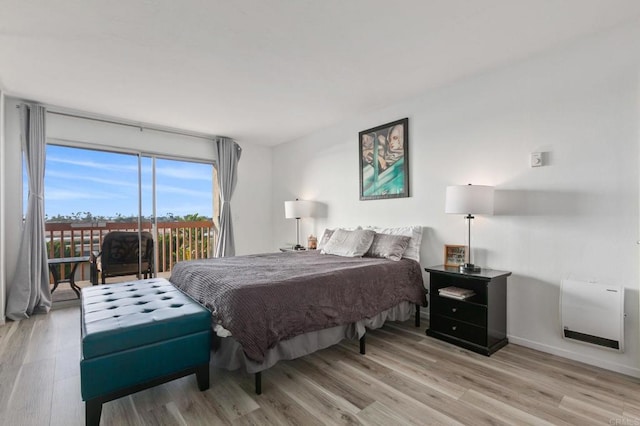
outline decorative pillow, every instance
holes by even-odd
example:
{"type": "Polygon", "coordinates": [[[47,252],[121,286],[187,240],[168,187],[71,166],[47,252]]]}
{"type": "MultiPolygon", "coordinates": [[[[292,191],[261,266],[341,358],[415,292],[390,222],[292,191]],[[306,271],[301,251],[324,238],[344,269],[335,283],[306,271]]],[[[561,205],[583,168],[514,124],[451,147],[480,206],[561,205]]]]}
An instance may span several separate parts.
{"type": "MultiPolygon", "coordinates": [[[[322,236],[319,240],[317,246],[317,250],[322,250],[331,237],[335,230],[336,229],[330,229],[326,228],[322,236]]],[[[354,230],[358,230],[362,229],[361,225],[356,227],[352,228],[335,228],[338,229],[344,229],[349,231],[354,230]]]]}
{"type": "Polygon", "coordinates": [[[399,261],[406,250],[409,244],[411,238],[409,236],[399,235],[395,235],[376,233],[371,246],[365,255],[369,257],[377,257],[386,258],[395,261],[399,261]]]}
{"type": "Polygon", "coordinates": [[[323,250],[325,246],[333,234],[335,230],[331,229],[325,229],[325,230],[317,245],[317,250],[323,250]]]}
{"type": "Polygon", "coordinates": [[[369,230],[359,230],[349,231],[342,229],[336,229],[322,251],[322,254],[331,254],[348,257],[362,257],[367,251],[371,245],[375,235],[375,231],[369,230]]]}
{"type": "Polygon", "coordinates": [[[405,227],[388,228],[372,227],[367,227],[368,230],[373,230],[378,233],[384,234],[409,236],[411,238],[409,244],[402,257],[414,260],[418,262],[420,261],[420,249],[422,237],[422,226],[407,226],[405,227]]]}

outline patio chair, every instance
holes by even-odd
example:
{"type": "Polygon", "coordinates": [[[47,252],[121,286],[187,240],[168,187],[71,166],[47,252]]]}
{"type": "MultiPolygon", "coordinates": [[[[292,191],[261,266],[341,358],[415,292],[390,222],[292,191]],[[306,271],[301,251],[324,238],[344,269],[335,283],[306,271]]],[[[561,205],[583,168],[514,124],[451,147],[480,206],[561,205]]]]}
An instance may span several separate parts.
{"type": "Polygon", "coordinates": [[[135,274],[139,280],[141,274],[144,274],[144,278],[153,277],[153,238],[151,232],[141,232],[141,241],[142,251],[139,250],[139,236],[138,232],[133,232],[113,231],[105,235],[101,248],[100,253],[92,253],[90,258],[91,268],[91,280],[93,285],[98,285],[98,276],[100,273],[101,279],[101,283],[105,284],[106,278],[110,277],[130,275],[135,274]],[[139,271],[139,253],[142,252],[142,259],[141,268],[139,271]]]}

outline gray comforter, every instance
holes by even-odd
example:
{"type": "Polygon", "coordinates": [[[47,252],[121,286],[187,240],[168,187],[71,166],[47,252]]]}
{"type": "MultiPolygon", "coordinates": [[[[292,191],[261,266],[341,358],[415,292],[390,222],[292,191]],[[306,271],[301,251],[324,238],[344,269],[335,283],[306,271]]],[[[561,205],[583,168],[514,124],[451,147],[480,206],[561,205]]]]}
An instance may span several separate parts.
{"type": "Polygon", "coordinates": [[[180,262],[174,266],[170,280],[176,286],[212,311],[213,321],[223,326],[240,342],[248,358],[261,363],[266,351],[278,342],[303,333],[354,322],[375,315],[404,301],[422,305],[426,299],[420,265],[412,260],[404,259],[397,262],[378,258],[352,258],[321,254],[315,251],[308,251],[231,257],[180,262]]]}

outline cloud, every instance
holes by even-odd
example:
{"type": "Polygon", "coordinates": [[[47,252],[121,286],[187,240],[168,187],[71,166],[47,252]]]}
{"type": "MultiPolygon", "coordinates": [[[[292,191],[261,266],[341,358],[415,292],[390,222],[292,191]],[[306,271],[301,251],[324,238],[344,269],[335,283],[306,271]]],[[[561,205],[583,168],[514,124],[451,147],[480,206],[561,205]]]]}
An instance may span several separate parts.
{"type": "MultiPolygon", "coordinates": [[[[186,180],[197,180],[212,181],[212,166],[207,164],[199,163],[182,162],[177,160],[159,160],[162,161],[171,161],[175,163],[182,163],[182,165],[172,166],[167,166],[161,163],[156,166],[156,175],[168,178],[186,180]]],[[[137,175],[138,168],[137,163],[128,165],[115,162],[101,162],[93,160],[71,159],[51,155],[47,157],[47,163],[60,164],[91,169],[93,173],[98,170],[116,173],[128,172],[137,175]]],[[[145,162],[142,166],[143,177],[146,175],[151,176],[152,168],[150,162],[145,162]]]]}
{"type": "Polygon", "coordinates": [[[156,188],[159,198],[161,193],[168,194],[178,194],[191,197],[200,198],[211,199],[213,196],[213,191],[191,189],[183,187],[174,186],[166,185],[157,185],[156,188]]]}
{"type": "Polygon", "coordinates": [[[45,197],[47,202],[52,201],[63,201],[72,200],[76,201],[85,200],[106,200],[116,198],[127,198],[120,195],[109,192],[110,193],[101,193],[96,191],[86,192],[75,190],[52,188],[46,190],[45,197]]]}
{"type": "Polygon", "coordinates": [[[137,180],[133,181],[129,180],[116,180],[112,178],[107,178],[91,175],[87,175],[79,173],[68,173],[55,170],[47,171],[45,173],[45,178],[48,179],[54,178],[63,179],[70,182],[65,182],[77,187],[83,187],[82,182],[90,182],[107,185],[111,187],[125,187],[137,189],[138,185],[137,180]]]}
{"type": "MultiPolygon", "coordinates": [[[[64,214],[66,210],[73,211],[90,211],[95,215],[111,216],[122,212],[137,211],[138,195],[138,166],[137,157],[124,154],[103,153],[97,151],[51,146],[47,156],[45,197],[47,214],[51,215],[64,214]]],[[[156,170],[158,183],[156,187],[158,202],[158,215],[169,212],[179,215],[197,213],[211,215],[213,201],[212,166],[207,164],[176,160],[158,159],[156,170]]],[[[151,162],[148,157],[143,157],[142,182],[143,209],[147,210],[151,203],[153,188],[151,184],[151,162]]]]}
{"type": "Polygon", "coordinates": [[[136,163],[131,165],[119,164],[111,162],[99,162],[91,160],[80,160],[58,157],[54,155],[51,155],[46,158],[47,163],[56,163],[89,168],[93,170],[104,170],[114,172],[121,172],[125,171],[137,173],[138,168],[136,163]]]}
{"type": "Polygon", "coordinates": [[[156,175],[176,179],[194,180],[211,181],[213,178],[211,165],[207,171],[201,164],[191,166],[190,164],[183,167],[176,167],[156,166],[156,175]]]}

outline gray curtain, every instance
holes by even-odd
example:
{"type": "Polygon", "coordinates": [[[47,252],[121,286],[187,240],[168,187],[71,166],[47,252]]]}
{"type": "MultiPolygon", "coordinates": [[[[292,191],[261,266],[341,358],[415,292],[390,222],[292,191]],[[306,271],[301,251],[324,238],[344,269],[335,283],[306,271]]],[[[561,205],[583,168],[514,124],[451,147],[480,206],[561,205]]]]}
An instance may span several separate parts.
{"type": "Polygon", "coordinates": [[[215,257],[226,257],[235,255],[235,250],[230,201],[237,182],[237,165],[241,155],[242,149],[236,142],[231,139],[225,138],[217,138],[215,142],[215,159],[218,172],[218,178],[220,189],[221,200],[220,225],[218,240],[215,253],[215,257]]]}
{"type": "Polygon", "coordinates": [[[34,313],[47,313],[51,306],[51,294],[49,284],[49,276],[45,236],[44,209],[44,179],[46,144],[45,108],[41,106],[24,104],[20,106],[21,130],[21,139],[25,156],[28,178],[28,203],[25,223],[23,229],[16,272],[8,288],[7,317],[13,320],[25,319],[34,313]]]}

